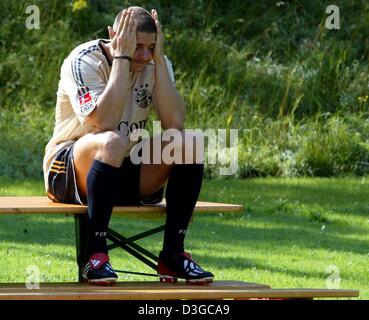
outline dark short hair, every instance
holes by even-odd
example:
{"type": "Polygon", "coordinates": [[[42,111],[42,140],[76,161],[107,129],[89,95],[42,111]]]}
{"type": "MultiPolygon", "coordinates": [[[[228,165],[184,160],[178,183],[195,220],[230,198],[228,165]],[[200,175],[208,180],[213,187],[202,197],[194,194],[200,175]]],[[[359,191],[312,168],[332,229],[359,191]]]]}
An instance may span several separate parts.
{"type": "MultiPolygon", "coordinates": [[[[139,7],[129,7],[134,9],[134,18],[137,19],[137,32],[155,33],[157,32],[155,22],[154,20],[148,11],[143,8],[139,7]]],[[[123,13],[123,8],[118,14],[115,19],[113,26],[113,30],[116,31],[121,17],[123,13]]]]}

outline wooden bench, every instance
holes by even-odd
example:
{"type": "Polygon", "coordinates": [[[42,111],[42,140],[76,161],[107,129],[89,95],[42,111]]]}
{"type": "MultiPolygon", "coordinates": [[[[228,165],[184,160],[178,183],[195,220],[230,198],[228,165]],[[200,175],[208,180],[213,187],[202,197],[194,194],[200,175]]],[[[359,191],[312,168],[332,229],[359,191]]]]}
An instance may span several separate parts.
{"type": "MultiPolygon", "coordinates": [[[[114,287],[106,287],[92,286],[82,282],[81,273],[81,267],[87,257],[86,251],[87,245],[87,207],[83,206],[57,203],[51,202],[47,197],[0,197],[0,214],[60,214],[73,215],[75,219],[75,228],[77,261],[79,268],[79,283],[41,283],[39,289],[27,289],[25,283],[0,284],[0,300],[106,300],[188,299],[265,299],[305,299],[343,297],[358,297],[360,293],[356,290],[332,289],[273,289],[264,284],[249,283],[240,281],[218,281],[206,286],[187,285],[181,282],[172,284],[156,282],[118,282],[114,287]]],[[[135,241],[164,230],[164,225],[130,237],[126,237],[109,228],[107,237],[113,243],[109,245],[109,250],[118,247],[123,249],[156,271],[157,256],[135,243],[135,241]]],[[[115,207],[112,215],[130,216],[148,218],[161,217],[165,212],[165,202],[156,205],[144,206],[115,207]]],[[[198,213],[231,212],[242,212],[242,206],[233,204],[206,202],[198,201],[194,212],[198,213]]],[[[125,272],[145,275],[149,274],[125,271],[125,272]]]]}
{"type": "MultiPolygon", "coordinates": [[[[87,250],[88,252],[87,233],[88,229],[87,218],[87,206],[51,202],[47,197],[21,197],[0,197],[0,214],[60,214],[73,215],[75,218],[76,255],[78,267],[79,281],[82,281],[81,270],[88,257],[87,250]]],[[[155,274],[150,274],[120,270],[121,272],[151,276],[156,276],[156,266],[159,257],[134,242],[138,240],[160,232],[164,230],[165,224],[133,236],[127,237],[109,228],[107,234],[107,238],[113,243],[108,246],[109,250],[119,247],[144,263],[155,271],[155,274]]],[[[118,206],[113,208],[113,215],[128,216],[133,216],[143,218],[156,218],[162,216],[166,211],[165,199],[162,203],[153,205],[137,206],[118,206]]],[[[195,213],[210,213],[221,212],[226,213],[235,212],[242,213],[242,205],[198,201],[195,208],[195,213]]]]}

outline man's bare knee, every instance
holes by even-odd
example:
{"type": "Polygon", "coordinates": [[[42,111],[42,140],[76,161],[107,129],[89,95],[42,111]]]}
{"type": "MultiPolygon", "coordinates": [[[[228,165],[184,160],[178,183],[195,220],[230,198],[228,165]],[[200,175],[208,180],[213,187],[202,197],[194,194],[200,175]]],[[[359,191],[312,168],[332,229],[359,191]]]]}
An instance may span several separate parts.
{"type": "Polygon", "coordinates": [[[122,163],[128,148],[128,143],[129,143],[128,139],[129,138],[117,131],[109,131],[102,134],[99,138],[99,146],[96,155],[95,159],[116,167],[120,167],[122,163]]]}
{"type": "Polygon", "coordinates": [[[117,167],[119,167],[123,161],[128,145],[128,138],[116,132],[105,132],[103,133],[86,135],[78,140],[75,144],[73,152],[74,162],[75,166],[78,189],[81,195],[86,195],[86,189],[87,191],[86,183],[87,175],[94,160],[98,160],[107,164],[117,167]]]}

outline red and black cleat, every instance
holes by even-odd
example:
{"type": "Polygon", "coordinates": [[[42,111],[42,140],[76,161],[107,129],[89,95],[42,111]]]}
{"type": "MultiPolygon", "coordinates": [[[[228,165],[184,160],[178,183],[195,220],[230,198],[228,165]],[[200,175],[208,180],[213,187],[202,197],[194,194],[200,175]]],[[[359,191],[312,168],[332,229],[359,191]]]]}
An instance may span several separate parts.
{"type": "Polygon", "coordinates": [[[188,284],[205,285],[211,283],[213,280],[214,276],[211,272],[205,271],[194,261],[189,253],[185,252],[178,254],[174,255],[168,258],[160,258],[157,268],[157,272],[159,276],[161,282],[169,282],[171,283],[176,282],[180,279],[184,279],[188,284]]]}
{"type": "Polygon", "coordinates": [[[116,281],[118,277],[116,273],[113,271],[112,267],[109,262],[109,258],[107,254],[103,253],[97,253],[93,254],[85,265],[82,271],[82,277],[91,284],[98,285],[102,285],[106,286],[109,285],[113,285],[116,281]]]}

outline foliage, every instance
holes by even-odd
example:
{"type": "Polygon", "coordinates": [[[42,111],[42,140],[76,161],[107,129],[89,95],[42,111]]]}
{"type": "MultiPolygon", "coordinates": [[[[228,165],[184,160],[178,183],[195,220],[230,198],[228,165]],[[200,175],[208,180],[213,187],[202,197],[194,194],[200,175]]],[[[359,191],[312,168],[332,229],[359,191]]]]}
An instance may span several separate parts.
{"type": "MultiPolygon", "coordinates": [[[[147,9],[156,8],[159,13],[166,39],[166,53],[174,63],[177,87],[187,103],[188,113],[186,126],[190,128],[239,128],[239,176],[269,175],[278,176],[313,175],[324,176],[367,173],[368,146],[367,123],[369,72],[368,68],[369,42],[366,33],[369,21],[366,16],[369,6],[366,0],[336,1],[341,13],[341,29],[329,30],[324,27],[326,3],[319,1],[246,1],[194,0],[188,1],[146,0],[139,3],[147,9]]],[[[33,1],[40,9],[40,30],[25,28],[27,0],[9,2],[0,0],[0,58],[1,158],[0,174],[41,177],[42,150],[52,133],[52,121],[60,68],[63,60],[76,45],[90,39],[107,37],[106,26],[112,24],[116,13],[122,8],[138,3],[125,0],[105,0],[33,1]]],[[[217,176],[216,168],[208,167],[208,176],[217,176]]]]}

